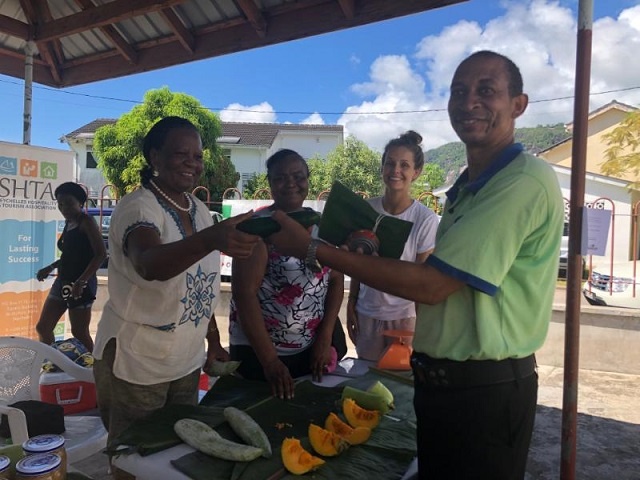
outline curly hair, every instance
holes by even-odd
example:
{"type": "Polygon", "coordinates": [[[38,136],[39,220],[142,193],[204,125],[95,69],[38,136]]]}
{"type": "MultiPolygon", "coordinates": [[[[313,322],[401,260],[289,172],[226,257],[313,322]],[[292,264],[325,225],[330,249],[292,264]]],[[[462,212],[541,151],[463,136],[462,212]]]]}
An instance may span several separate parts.
{"type": "Polygon", "coordinates": [[[60,195],[70,195],[77,199],[81,206],[84,205],[87,200],[88,196],[86,190],[80,185],[74,182],[64,182],[57,187],[54,192],[54,196],[57,198],[60,195]]]}

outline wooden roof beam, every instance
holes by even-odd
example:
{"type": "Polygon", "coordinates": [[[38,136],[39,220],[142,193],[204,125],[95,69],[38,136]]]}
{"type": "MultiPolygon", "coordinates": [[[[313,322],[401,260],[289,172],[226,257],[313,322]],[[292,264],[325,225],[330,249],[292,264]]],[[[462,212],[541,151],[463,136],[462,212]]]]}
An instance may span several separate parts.
{"type": "Polygon", "coordinates": [[[258,8],[253,0],[235,0],[260,38],[265,38],[267,34],[267,22],[264,16],[258,8]]]}
{"type": "Polygon", "coordinates": [[[26,41],[29,40],[31,27],[27,24],[5,15],[0,14],[0,32],[13,36],[26,41]]]}
{"type": "MultiPolygon", "coordinates": [[[[20,0],[20,4],[25,15],[29,23],[34,26],[44,24],[51,16],[46,2],[42,2],[39,7],[35,5],[29,0],[20,0]]],[[[51,70],[51,74],[55,82],[61,83],[61,74],[59,65],[60,59],[58,59],[49,42],[37,41],[35,43],[39,53],[51,70]]]]}
{"type": "MultiPolygon", "coordinates": [[[[117,30],[116,28],[111,25],[106,25],[99,28],[103,34],[111,41],[118,52],[130,63],[134,65],[138,62],[138,55],[136,51],[123,37],[117,30]]],[[[81,9],[85,10],[95,8],[95,4],[90,0],[75,0],[76,3],[81,9]]]]}
{"type": "Polygon", "coordinates": [[[100,27],[138,16],[168,8],[185,2],[187,0],[115,0],[111,2],[90,8],[66,17],[59,18],[37,28],[34,35],[37,40],[46,41],[70,35],[91,29],[100,27]]]}
{"type": "Polygon", "coordinates": [[[191,54],[193,54],[195,50],[195,37],[186,27],[179,17],[170,7],[159,12],[163,17],[170,27],[183,47],[191,54]]]}
{"type": "Polygon", "coordinates": [[[338,0],[339,3],[342,10],[344,14],[347,19],[352,20],[355,16],[355,0],[338,0]]]}

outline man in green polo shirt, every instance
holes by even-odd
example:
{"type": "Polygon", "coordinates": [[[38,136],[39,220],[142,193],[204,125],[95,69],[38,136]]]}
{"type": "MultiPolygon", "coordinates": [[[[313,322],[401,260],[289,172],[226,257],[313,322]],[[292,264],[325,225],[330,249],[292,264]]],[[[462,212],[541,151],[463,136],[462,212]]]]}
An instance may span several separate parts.
{"type": "Polygon", "coordinates": [[[270,238],[280,252],[332,267],[377,289],[420,303],[413,345],[412,365],[415,379],[414,405],[418,424],[418,466],[420,479],[523,479],[536,409],[538,383],[533,353],[544,343],[550,319],[564,215],[563,201],[554,171],[542,160],[524,153],[521,145],[514,143],[515,120],[526,110],[528,99],[518,67],[508,58],[494,52],[480,50],[461,62],[452,79],[448,109],[452,126],[466,147],[468,167],[449,190],[434,249],[423,266],[380,257],[367,257],[342,250],[309,238],[309,233],[279,212],[273,215],[284,228],[270,238]]]}

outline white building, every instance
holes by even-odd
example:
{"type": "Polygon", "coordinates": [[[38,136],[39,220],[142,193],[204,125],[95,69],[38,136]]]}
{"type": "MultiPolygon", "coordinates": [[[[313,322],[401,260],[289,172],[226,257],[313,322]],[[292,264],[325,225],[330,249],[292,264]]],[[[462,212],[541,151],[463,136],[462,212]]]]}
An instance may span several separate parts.
{"type": "MultiPolygon", "coordinates": [[[[344,131],[341,125],[270,124],[262,123],[244,123],[222,122],[222,134],[217,140],[225,155],[231,160],[240,176],[237,188],[241,191],[253,174],[266,172],[265,162],[270,155],[281,149],[286,148],[294,150],[306,159],[316,156],[325,158],[327,154],[343,143],[344,131]]],[[[109,188],[103,189],[107,182],[97,167],[96,159],[93,154],[93,139],[96,130],[102,126],[115,123],[117,119],[97,119],[61,137],[60,141],[67,144],[75,153],[74,180],[88,187],[91,198],[110,197],[109,188]]]]}

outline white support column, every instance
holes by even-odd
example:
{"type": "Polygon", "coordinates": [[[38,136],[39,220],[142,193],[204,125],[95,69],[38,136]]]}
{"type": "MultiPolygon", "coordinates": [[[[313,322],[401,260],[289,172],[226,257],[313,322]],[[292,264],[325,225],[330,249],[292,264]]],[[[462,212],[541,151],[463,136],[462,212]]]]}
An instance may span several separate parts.
{"type": "Polygon", "coordinates": [[[25,71],[24,100],[23,123],[23,144],[29,145],[31,141],[32,100],[33,67],[33,56],[36,50],[35,42],[31,41],[27,41],[25,48],[25,71]]]}

